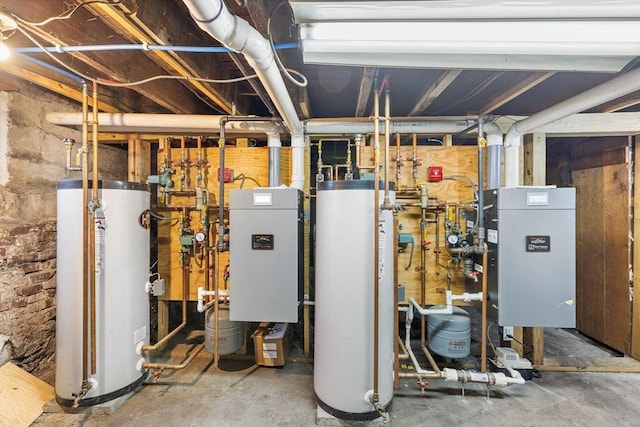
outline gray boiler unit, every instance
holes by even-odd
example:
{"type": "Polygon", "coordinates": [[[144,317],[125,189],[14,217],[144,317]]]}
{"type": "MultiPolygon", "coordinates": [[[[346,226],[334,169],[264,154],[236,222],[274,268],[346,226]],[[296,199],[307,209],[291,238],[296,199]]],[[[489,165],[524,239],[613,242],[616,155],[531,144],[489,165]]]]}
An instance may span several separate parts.
{"type": "Polygon", "coordinates": [[[230,309],[229,313],[231,321],[272,322],[297,323],[302,291],[303,224],[302,193],[295,188],[258,188],[249,190],[231,190],[229,206],[230,212],[230,309]]]}
{"type": "Polygon", "coordinates": [[[489,250],[488,271],[488,290],[489,294],[488,315],[502,326],[549,327],[575,327],[575,284],[576,280],[575,245],[575,188],[537,187],[518,187],[489,190],[485,191],[485,218],[486,238],[489,250]]]}

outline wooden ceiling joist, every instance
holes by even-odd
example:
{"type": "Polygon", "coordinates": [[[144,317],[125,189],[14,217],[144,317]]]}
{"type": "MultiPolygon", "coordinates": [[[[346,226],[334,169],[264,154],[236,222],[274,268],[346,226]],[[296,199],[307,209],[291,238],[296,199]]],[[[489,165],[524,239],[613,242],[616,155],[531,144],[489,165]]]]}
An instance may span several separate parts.
{"type": "Polygon", "coordinates": [[[429,87],[417,102],[408,115],[413,116],[419,115],[421,113],[439,97],[454,80],[458,77],[462,70],[450,70],[441,74],[437,80],[429,87]]]}

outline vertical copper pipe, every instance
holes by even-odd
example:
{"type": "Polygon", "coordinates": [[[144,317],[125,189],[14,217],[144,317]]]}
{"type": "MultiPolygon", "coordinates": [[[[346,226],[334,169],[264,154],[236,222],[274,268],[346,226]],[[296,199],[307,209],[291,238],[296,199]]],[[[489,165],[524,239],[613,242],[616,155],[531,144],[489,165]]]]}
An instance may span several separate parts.
{"type": "Polygon", "coordinates": [[[486,358],[487,334],[487,321],[488,287],[487,283],[488,263],[488,246],[485,241],[483,244],[483,259],[482,288],[483,297],[481,307],[481,358],[481,372],[486,372],[487,368],[486,358]]]}
{"type": "Polygon", "coordinates": [[[90,288],[90,307],[91,329],[90,333],[91,361],[91,374],[95,375],[97,370],[96,365],[96,282],[96,258],[97,252],[96,248],[95,223],[95,210],[99,208],[98,181],[98,96],[97,83],[93,82],[92,128],[92,202],[93,222],[90,227],[90,234],[91,238],[90,251],[91,255],[90,259],[91,265],[90,288]]]}
{"type": "Polygon", "coordinates": [[[373,265],[374,275],[374,303],[373,360],[373,402],[374,406],[378,403],[379,397],[379,342],[378,338],[379,332],[379,208],[380,152],[379,117],[379,90],[376,89],[374,95],[374,193],[373,197],[374,201],[374,222],[373,226],[374,238],[373,256],[374,260],[373,265]]]}
{"type": "Polygon", "coordinates": [[[88,294],[89,278],[89,248],[90,242],[88,234],[89,224],[88,166],[88,95],[87,84],[84,82],[82,90],[82,169],[83,193],[82,238],[83,255],[82,262],[82,293],[83,297],[82,316],[82,360],[83,382],[88,379],[89,366],[88,345],[88,327],[89,323],[88,302],[89,298],[88,294]]]}

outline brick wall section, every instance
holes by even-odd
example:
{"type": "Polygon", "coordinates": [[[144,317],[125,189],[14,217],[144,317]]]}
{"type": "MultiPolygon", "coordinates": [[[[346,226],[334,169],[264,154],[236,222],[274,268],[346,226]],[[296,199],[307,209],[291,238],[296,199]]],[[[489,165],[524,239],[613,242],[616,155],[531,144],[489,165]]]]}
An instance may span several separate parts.
{"type": "Polygon", "coordinates": [[[4,224],[0,230],[0,322],[3,332],[9,339],[5,344],[10,346],[4,357],[10,356],[16,364],[41,377],[51,377],[54,356],[55,338],[56,237],[55,220],[48,220],[33,225],[13,224],[4,224]]]}
{"type": "MultiPolygon", "coordinates": [[[[0,365],[10,360],[49,383],[53,383],[55,367],[56,267],[56,201],[57,181],[65,179],[81,179],[81,172],[66,171],[66,152],[61,139],[67,137],[78,140],[77,149],[82,138],[78,131],[49,124],[45,119],[46,113],[52,111],[80,111],[80,106],[69,104],[53,95],[26,86],[17,92],[0,92],[0,365]]],[[[112,180],[127,180],[127,154],[125,150],[101,145],[99,153],[99,179],[112,180]]]]}

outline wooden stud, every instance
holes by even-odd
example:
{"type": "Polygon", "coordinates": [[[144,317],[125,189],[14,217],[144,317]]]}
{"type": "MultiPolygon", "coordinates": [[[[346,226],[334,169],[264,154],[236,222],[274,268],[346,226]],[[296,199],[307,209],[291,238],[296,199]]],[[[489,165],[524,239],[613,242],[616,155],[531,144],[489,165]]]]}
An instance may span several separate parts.
{"type": "Polygon", "coordinates": [[[136,139],[129,139],[128,144],[128,180],[134,182],[145,183],[150,173],[150,142],[136,139]]]}

